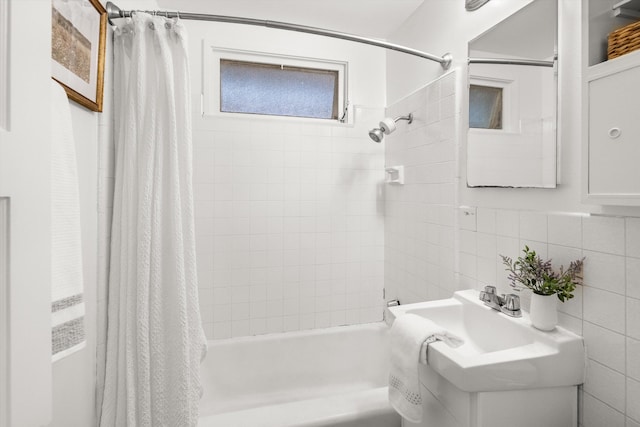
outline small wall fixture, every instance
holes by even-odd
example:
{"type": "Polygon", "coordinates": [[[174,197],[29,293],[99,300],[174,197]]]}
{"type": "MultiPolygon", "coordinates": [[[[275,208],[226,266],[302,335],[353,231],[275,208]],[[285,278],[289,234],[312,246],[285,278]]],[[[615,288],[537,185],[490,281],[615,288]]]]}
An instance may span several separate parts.
{"type": "Polygon", "coordinates": [[[400,184],[400,185],[404,184],[404,166],[400,165],[401,166],[395,166],[385,167],[385,172],[386,176],[385,178],[385,182],[391,184],[400,184]]]}
{"type": "Polygon", "coordinates": [[[383,140],[384,136],[393,133],[397,129],[396,124],[399,120],[404,120],[408,121],[408,124],[411,124],[413,120],[413,114],[411,113],[407,116],[399,116],[394,119],[389,117],[383,119],[379,124],[379,128],[375,128],[369,131],[369,135],[371,139],[375,142],[379,143],[383,140]]]}

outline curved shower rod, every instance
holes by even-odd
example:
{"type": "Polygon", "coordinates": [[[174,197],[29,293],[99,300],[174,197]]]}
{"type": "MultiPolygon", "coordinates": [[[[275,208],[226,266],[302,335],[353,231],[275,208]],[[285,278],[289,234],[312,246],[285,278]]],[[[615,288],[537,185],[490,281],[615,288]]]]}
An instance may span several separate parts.
{"type": "MultiPolygon", "coordinates": [[[[290,31],[294,31],[341,39],[380,47],[431,60],[440,63],[445,70],[450,67],[452,61],[452,57],[448,52],[441,57],[414,49],[361,36],[313,27],[305,26],[283,22],[240,17],[183,12],[161,11],[144,11],[148,13],[159,15],[169,18],[176,18],[188,20],[196,20],[240,24],[259,26],[290,31]]],[[[123,11],[110,0],[106,5],[109,23],[115,25],[111,19],[130,17],[134,11],[123,11]]]]}

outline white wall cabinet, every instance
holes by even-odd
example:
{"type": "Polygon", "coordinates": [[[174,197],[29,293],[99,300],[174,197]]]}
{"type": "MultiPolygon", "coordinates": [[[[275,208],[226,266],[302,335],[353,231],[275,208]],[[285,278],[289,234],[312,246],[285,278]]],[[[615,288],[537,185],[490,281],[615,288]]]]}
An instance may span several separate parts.
{"type": "Polygon", "coordinates": [[[640,205],[640,85],[640,55],[637,63],[627,61],[623,64],[600,64],[616,66],[606,68],[603,73],[591,73],[588,84],[588,196],[590,200],[598,198],[602,204],[640,205]]]}
{"type": "Polygon", "coordinates": [[[640,206],[640,85],[640,51],[636,51],[608,61],[605,60],[602,44],[606,42],[607,33],[614,28],[625,25],[628,21],[617,21],[611,12],[611,7],[600,10],[603,4],[602,0],[586,0],[583,19],[585,34],[585,55],[588,59],[584,69],[583,152],[583,202],[589,204],[632,206],[640,206]],[[602,24],[607,19],[607,25],[602,24]]]}

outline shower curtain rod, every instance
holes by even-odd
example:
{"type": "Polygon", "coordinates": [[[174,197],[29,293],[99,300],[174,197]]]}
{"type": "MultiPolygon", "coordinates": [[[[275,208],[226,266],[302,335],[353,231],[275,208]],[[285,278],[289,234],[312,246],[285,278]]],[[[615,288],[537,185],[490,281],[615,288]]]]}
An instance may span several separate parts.
{"type": "Polygon", "coordinates": [[[489,58],[468,58],[468,64],[491,64],[514,65],[536,66],[547,67],[554,67],[555,63],[555,60],[551,61],[542,60],[520,59],[489,58]]]}
{"type": "MultiPolygon", "coordinates": [[[[277,29],[307,33],[346,40],[380,47],[419,57],[440,63],[444,70],[448,69],[452,61],[452,57],[448,52],[441,57],[414,49],[365,37],[335,31],[283,22],[240,17],[206,14],[173,11],[143,11],[151,14],[164,16],[168,18],[176,18],[188,20],[196,20],[260,26],[277,29]]],[[[112,19],[130,17],[136,11],[123,11],[110,0],[106,5],[109,23],[114,26],[112,19]]]]}

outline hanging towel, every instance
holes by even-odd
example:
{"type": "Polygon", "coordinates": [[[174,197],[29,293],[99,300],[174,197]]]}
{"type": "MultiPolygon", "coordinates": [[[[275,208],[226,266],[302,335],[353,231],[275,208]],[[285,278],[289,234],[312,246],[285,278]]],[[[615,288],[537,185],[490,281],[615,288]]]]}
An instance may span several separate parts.
{"type": "Polygon", "coordinates": [[[83,299],[83,276],[78,178],[75,148],[69,104],[65,90],[52,79],[52,94],[51,107],[52,121],[51,156],[52,160],[51,177],[52,239],[51,243],[52,297],[52,361],[56,361],[86,346],[84,321],[85,309],[83,299]]]}
{"type": "Polygon", "coordinates": [[[422,422],[422,398],[420,388],[418,363],[426,363],[427,348],[428,344],[437,340],[442,340],[455,347],[463,344],[462,340],[428,319],[412,314],[406,314],[396,318],[390,330],[391,358],[391,365],[389,379],[389,400],[394,409],[404,418],[415,423],[422,422]]]}

